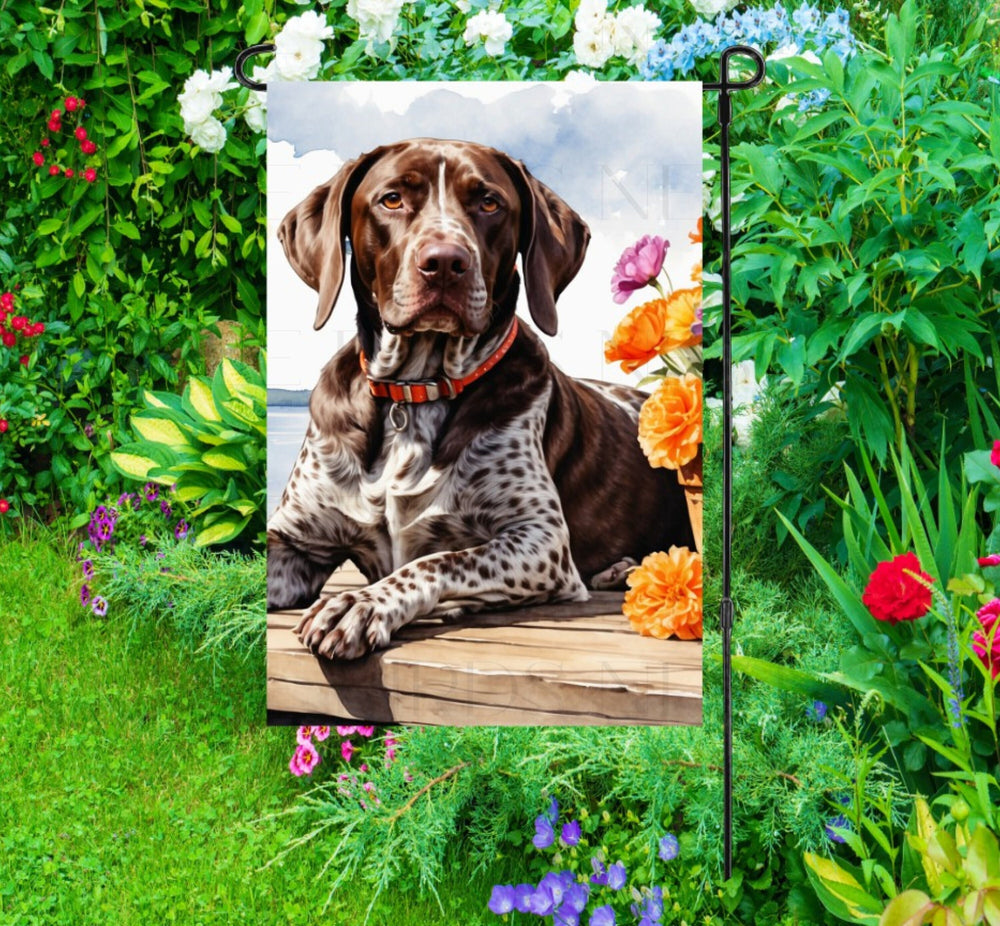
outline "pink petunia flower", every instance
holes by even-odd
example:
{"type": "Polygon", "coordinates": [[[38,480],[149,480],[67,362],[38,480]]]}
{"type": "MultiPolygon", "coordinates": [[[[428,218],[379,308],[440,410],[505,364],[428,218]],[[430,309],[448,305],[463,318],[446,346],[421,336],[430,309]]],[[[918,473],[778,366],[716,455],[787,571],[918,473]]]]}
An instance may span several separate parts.
{"type": "Polygon", "coordinates": [[[336,732],[341,736],[348,736],[356,732],[359,729],[355,726],[336,726],[336,732]]]}
{"type": "Polygon", "coordinates": [[[619,304],[624,303],[633,292],[644,287],[654,280],[662,268],[669,242],[661,237],[645,235],[634,245],[625,249],[616,265],[612,278],[611,287],[614,301],[619,304]]]}
{"type": "Polygon", "coordinates": [[[330,735],[330,726],[314,726],[312,729],[312,736],[318,741],[325,741],[330,735]]]}
{"type": "Polygon", "coordinates": [[[345,762],[350,762],[354,749],[352,742],[349,740],[344,740],[341,744],[341,749],[342,757],[345,762]]]}
{"type": "Polygon", "coordinates": [[[298,729],[296,738],[298,745],[304,745],[311,742],[311,736],[314,728],[310,726],[300,726],[298,729]]]}
{"type": "Polygon", "coordinates": [[[364,737],[369,738],[374,734],[374,726],[358,726],[356,729],[358,734],[364,737]]]}
{"type": "Polygon", "coordinates": [[[298,746],[292,760],[301,770],[301,775],[310,775],[317,764],[320,762],[321,758],[319,754],[311,743],[298,746]]]}
{"type": "Polygon", "coordinates": [[[977,615],[983,627],[973,635],[972,647],[985,667],[990,670],[993,679],[997,679],[1000,674],[1000,599],[995,598],[978,610],[977,615]]]}
{"type": "Polygon", "coordinates": [[[1000,468],[1000,440],[995,440],[991,453],[991,462],[1000,468]]]}

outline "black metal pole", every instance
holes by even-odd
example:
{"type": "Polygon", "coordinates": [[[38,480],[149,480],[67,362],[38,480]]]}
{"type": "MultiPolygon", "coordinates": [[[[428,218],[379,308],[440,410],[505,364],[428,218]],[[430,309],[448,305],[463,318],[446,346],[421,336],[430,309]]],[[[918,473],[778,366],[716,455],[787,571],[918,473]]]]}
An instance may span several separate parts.
{"type": "Polygon", "coordinates": [[[722,639],[724,753],[723,763],[724,791],[724,877],[728,880],[732,875],[733,771],[732,706],[732,640],[734,609],[731,593],[732,518],[732,419],[733,405],[731,319],[731,201],[729,131],[732,115],[730,91],[754,87],[761,82],[765,73],[764,60],[760,52],[749,46],[736,45],[722,50],[719,83],[704,84],[704,89],[718,91],[718,120],[721,130],[720,158],[721,165],[722,259],[722,309],[723,457],[722,595],[720,609],[720,627],[722,639]],[[756,64],[755,74],[747,80],[730,81],[729,60],[734,56],[751,58],[756,64]]]}

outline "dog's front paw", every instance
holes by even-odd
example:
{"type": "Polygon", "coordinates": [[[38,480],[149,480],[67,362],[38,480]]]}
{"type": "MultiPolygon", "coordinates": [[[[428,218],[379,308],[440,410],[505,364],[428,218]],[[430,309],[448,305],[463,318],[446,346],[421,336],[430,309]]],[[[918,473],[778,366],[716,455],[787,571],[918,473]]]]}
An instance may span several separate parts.
{"type": "Polygon", "coordinates": [[[374,600],[363,591],[345,592],[317,601],[305,611],[295,631],[302,643],[314,653],[330,658],[356,659],[387,644],[391,634],[393,623],[385,605],[374,600]]]}

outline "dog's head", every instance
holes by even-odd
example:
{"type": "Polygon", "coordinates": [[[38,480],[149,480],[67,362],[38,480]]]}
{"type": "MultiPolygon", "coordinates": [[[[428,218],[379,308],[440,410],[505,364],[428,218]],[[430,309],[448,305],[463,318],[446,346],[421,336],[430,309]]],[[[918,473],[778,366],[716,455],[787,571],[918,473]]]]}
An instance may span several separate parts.
{"type": "Polygon", "coordinates": [[[464,336],[480,335],[496,322],[495,314],[501,306],[512,312],[517,289],[516,256],[521,253],[529,312],[540,329],[551,336],[557,329],[555,300],[580,269],[590,235],[586,224],[562,200],[529,173],[523,164],[492,148],[468,142],[415,139],[379,148],[345,164],[332,179],[319,187],[286,216],[277,232],[290,263],[302,279],[320,293],[315,325],[318,330],[328,320],[344,280],[346,239],[351,245],[351,279],[362,318],[391,332],[406,334],[429,330],[464,336]]]}

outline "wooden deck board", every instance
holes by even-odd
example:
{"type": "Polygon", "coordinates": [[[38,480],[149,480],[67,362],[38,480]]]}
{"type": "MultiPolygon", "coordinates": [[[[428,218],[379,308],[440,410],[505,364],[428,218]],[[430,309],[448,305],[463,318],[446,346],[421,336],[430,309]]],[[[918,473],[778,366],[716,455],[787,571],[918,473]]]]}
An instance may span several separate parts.
{"type": "MultiPolygon", "coordinates": [[[[701,722],[701,642],[653,639],[636,635],[620,612],[622,594],[602,591],[586,603],[554,604],[474,615],[454,621],[422,620],[403,628],[385,649],[357,661],[333,661],[311,655],[292,633],[300,614],[292,609],[268,614],[268,710],[278,714],[322,715],[333,720],[380,723],[525,725],[530,724],[588,725],[601,724],[696,724],[701,722]]],[[[363,577],[351,567],[334,573],[324,590],[329,593],[365,584],[363,577]]]]}

